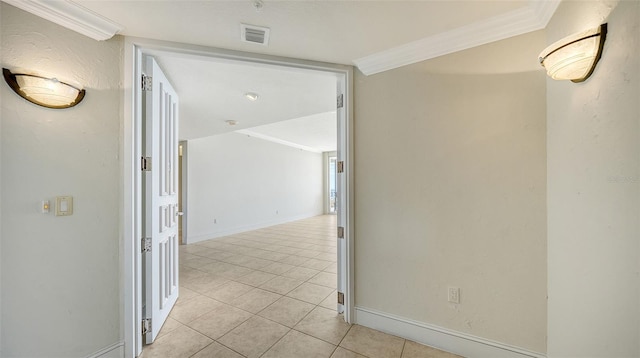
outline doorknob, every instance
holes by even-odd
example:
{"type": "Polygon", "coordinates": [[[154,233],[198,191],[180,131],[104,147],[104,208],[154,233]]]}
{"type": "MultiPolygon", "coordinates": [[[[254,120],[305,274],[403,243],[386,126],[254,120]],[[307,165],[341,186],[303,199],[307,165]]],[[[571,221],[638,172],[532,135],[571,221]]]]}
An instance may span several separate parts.
{"type": "Polygon", "coordinates": [[[176,212],[176,216],[182,216],[185,214],[182,212],[176,212]]]}

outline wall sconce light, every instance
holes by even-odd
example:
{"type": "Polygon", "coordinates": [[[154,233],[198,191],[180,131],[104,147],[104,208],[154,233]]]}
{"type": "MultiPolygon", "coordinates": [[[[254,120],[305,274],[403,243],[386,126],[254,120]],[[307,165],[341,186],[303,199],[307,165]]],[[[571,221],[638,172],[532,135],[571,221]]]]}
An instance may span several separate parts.
{"type": "Polygon", "coordinates": [[[576,83],[585,81],[592,73],[601,55],[607,32],[607,24],[605,23],[596,28],[583,32],[569,36],[555,43],[543,50],[539,56],[540,63],[547,71],[548,76],[556,80],[570,80],[576,83]]]}
{"type": "Polygon", "coordinates": [[[47,108],[60,109],[73,107],[82,101],[85,95],[85,90],[77,88],[68,84],[59,81],[55,78],[51,79],[39,76],[24,74],[14,74],[9,70],[3,67],[3,73],[5,80],[10,87],[19,95],[30,102],[47,108]]]}

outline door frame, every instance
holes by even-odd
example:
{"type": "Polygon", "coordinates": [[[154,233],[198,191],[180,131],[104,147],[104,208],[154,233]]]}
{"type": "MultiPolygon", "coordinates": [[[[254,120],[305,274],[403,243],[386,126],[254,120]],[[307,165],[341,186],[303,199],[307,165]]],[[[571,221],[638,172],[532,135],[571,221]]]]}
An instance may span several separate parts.
{"type": "Polygon", "coordinates": [[[353,178],[353,66],[341,65],[266,55],[133,37],[125,37],[124,42],[123,84],[124,90],[122,127],[123,188],[122,207],[121,246],[123,261],[123,297],[122,318],[125,346],[125,358],[134,358],[142,351],[141,304],[141,238],[142,226],[141,207],[142,199],[140,161],[142,151],[141,128],[142,117],[141,100],[142,93],[140,84],[142,72],[142,58],[144,54],[153,56],[154,53],[170,53],[180,56],[195,56],[206,57],[219,61],[235,61],[282,66],[294,69],[322,71],[336,74],[338,86],[343,90],[346,120],[341,130],[346,140],[344,151],[346,160],[344,171],[346,186],[345,221],[346,259],[344,278],[346,284],[344,317],[347,322],[355,324],[354,285],[354,241],[353,208],[354,201],[353,178]]]}
{"type": "Polygon", "coordinates": [[[188,215],[187,209],[188,205],[188,141],[179,140],[179,148],[181,148],[181,155],[179,152],[179,160],[181,164],[179,175],[181,184],[179,185],[181,190],[180,207],[182,214],[179,219],[181,223],[182,229],[181,245],[188,244],[188,229],[187,231],[188,215]]]}

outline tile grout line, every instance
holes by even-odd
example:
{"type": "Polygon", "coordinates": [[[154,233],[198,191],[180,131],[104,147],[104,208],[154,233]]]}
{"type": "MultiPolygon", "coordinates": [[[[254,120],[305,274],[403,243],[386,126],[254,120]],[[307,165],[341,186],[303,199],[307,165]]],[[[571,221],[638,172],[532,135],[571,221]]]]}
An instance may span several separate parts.
{"type": "Polygon", "coordinates": [[[217,342],[215,340],[211,340],[213,341],[211,342],[207,345],[193,354],[188,357],[193,357],[199,353],[204,350],[208,347],[217,342]]]}
{"type": "Polygon", "coordinates": [[[259,357],[261,357],[265,355],[272,348],[286,336],[294,329],[287,327],[289,329],[286,333],[270,346],[262,353],[261,353],[259,357]]]}
{"type": "Polygon", "coordinates": [[[228,349],[234,352],[243,357],[248,357],[243,354],[237,351],[230,347],[229,347],[223,343],[217,340],[214,340],[215,342],[228,349]]]}
{"type": "Polygon", "coordinates": [[[403,345],[402,349],[400,353],[400,357],[397,358],[402,358],[404,354],[404,350],[406,345],[407,340],[405,339],[403,339],[403,345]]]}
{"type": "MultiPolygon", "coordinates": [[[[316,305],[312,311],[311,311],[306,315],[301,320],[296,323],[292,329],[293,330],[300,333],[304,334],[322,341],[330,344],[336,346],[336,349],[342,341],[346,336],[352,325],[350,324],[349,328],[338,344],[335,344],[324,339],[305,332],[299,330],[295,328],[301,322],[312,312],[317,308],[328,309],[319,305],[316,305]]],[[[334,351],[335,353],[335,348],[334,351]]]]}
{"type": "MultiPolygon", "coordinates": [[[[250,267],[239,264],[232,263],[217,259],[213,259],[206,256],[199,256],[199,257],[211,259],[213,262],[203,265],[199,268],[190,266],[187,264],[181,264],[188,267],[191,269],[206,273],[211,274],[210,272],[201,270],[200,268],[218,262],[250,269],[254,271],[259,271],[269,273],[268,271],[264,271],[260,268],[255,269],[250,267]]],[[[270,265],[274,263],[278,263],[285,264],[293,266],[292,268],[282,273],[285,273],[292,270],[296,267],[300,267],[315,270],[320,272],[317,273],[325,272],[328,267],[337,262],[338,261],[320,260],[321,261],[325,261],[329,263],[329,265],[320,270],[318,269],[302,266],[305,263],[297,264],[299,265],[288,264],[281,261],[276,261],[265,259],[262,260],[267,260],[272,262],[272,263],[261,268],[263,268],[270,265]]],[[[252,256],[244,254],[235,254],[240,255],[252,257],[252,256]]],[[[249,273],[245,274],[238,277],[242,277],[248,275],[249,273]]],[[[197,254],[193,254],[189,253],[191,255],[198,256],[197,254]]],[[[296,256],[298,255],[292,254],[291,256],[296,256]]],[[[220,251],[223,252],[229,252],[227,251],[220,251]]],[[[297,257],[302,257],[301,255],[297,257]]]]}
{"type": "MultiPolygon", "coordinates": [[[[366,358],[368,358],[370,357],[366,355],[361,353],[356,352],[343,346],[341,346],[342,343],[346,338],[351,330],[355,325],[356,324],[350,324],[349,330],[346,333],[337,346],[348,351],[362,356],[366,358]]],[[[337,351],[337,348],[336,349],[337,351]]]]}

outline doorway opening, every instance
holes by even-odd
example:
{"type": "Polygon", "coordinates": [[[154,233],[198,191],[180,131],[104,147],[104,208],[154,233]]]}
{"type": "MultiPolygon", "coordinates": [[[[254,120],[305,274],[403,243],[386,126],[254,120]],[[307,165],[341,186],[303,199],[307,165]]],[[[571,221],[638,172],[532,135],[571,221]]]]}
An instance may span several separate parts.
{"type": "MultiPolygon", "coordinates": [[[[143,56],[161,53],[170,53],[175,56],[210,58],[216,61],[237,61],[269,66],[278,66],[303,71],[320,71],[334,74],[336,79],[337,111],[338,133],[338,149],[335,161],[338,174],[335,183],[335,207],[339,236],[337,240],[338,262],[338,288],[340,292],[338,310],[344,312],[344,319],[348,322],[353,323],[353,291],[352,210],[351,177],[352,159],[352,104],[352,84],[353,72],[350,66],[334,65],[208,48],[186,45],[171,44],[160,41],[126,38],[125,43],[125,112],[124,127],[125,157],[129,158],[124,169],[125,184],[123,239],[125,295],[124,312],[126,357],[134,357],[142,352],[142,324],[141,291],[143,281],[141,275],[141,241],[134,239],[141,237],[142,214],[141,209],[141,181],[140,164],[142,139],[141,134],[141,89],[139,85],[141,76],[141,64],[143,56]]],[[[189,237],[185,232],[187,226],[182,224],[183,237],[189,237]]]]}

